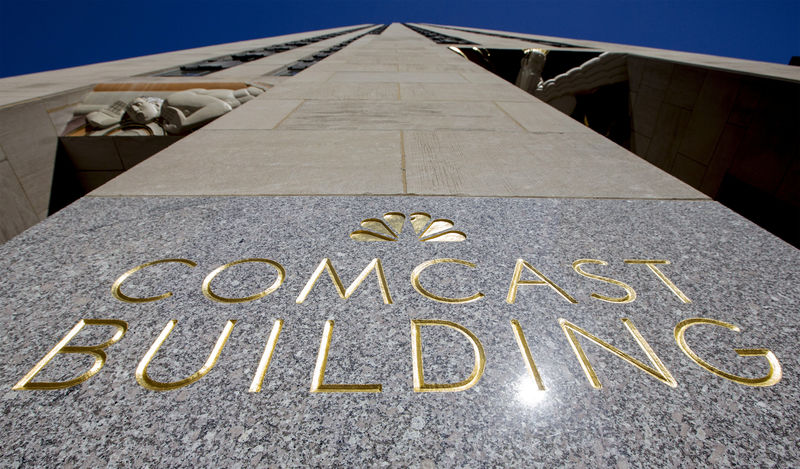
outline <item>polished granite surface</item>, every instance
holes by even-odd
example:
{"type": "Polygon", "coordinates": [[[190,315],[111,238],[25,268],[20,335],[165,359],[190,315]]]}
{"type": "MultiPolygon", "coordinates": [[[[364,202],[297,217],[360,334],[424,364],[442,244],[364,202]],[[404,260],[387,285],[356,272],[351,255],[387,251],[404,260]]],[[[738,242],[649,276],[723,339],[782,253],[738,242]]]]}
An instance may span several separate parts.
{"type": "MultiPolygon", "coordinates": [[[[790,467],[800,465],[798,355],[800,252],[716,203],[701,201],[383,197],[189,197],[181,198],[85,198],[0,247],[0,353],[2,465],[140,466],[371,465],[480,467],[485,465],[608,467],[729,465],[790,467]],[[450,321],[470,331],[482,344],[486,367],[476,385],[458,392],[414,392],[411,323],[415,319],[450,321]],[[128,323],[126,336],[108,348],[106,365],[86,382],[63,390],[11,390],[81,318],[114,318],[128,323]],[[270,258],[285,269],[285,279],[277,290],[253,302],[223,303],[207,298],[200,289],[205,277],[222,264],[249,258],[270,258]],[[558,320],[563,319],[654,368],[621,319],[628,318],[678,385],[674,387],[661,380],[575,333],[603,388],[592,387],[558,320]],[[710,318],[739,326],[741,333],[707,324],[687,328],[685,338],[694,353],[725,372],[751,378],[766,376],[769,367],[764,356],[740,357],[733,348],[769,349],[780,363],[783,379],[769,387],[746,386],[711,373],[690,359],[675,342],[675,325],[689,318],[710,318]],[[149,379],[161,382],[179,381],[200,370],[228,320],[237,320],[215,366],[195,383],[169,391],[146,390],[136,379],[137,366],[170,319],[177,325],[148,365],[149,379]],[[324,272],[301,304],[297,298],[321,261],[328,257],[347,288],[372,259],[380,259],[392,303],[385,304],[374,269],[347,301],[341,298],[324,272]],[[310,393],[326,320],[334,320],[324,384],[381,384],[382,392],[310,393]],[[396,242],[365,242],[349,238],[363,220],[389,212],[402,212],[407,218],[396,242]],[[419,242],[409,216],[416,211],[451,220],[467,238],[460,242],[419,242]],[[172,297],[145,303],[127,303],[112,296],[112,285],[124,272],[148,261],[183,258],[198,264],[164,263],[144,268],[123,281],[121,292],[131,297],[149,297],[172,291],[172,297]],[[546,285],[519,285],[514,304],[506,302],[516,263],[521,257],[564,292],[546,285]],[[476,267],[446,261],[426,268],[419,277],[420,285],[436,296],[454,298],[485,295],[471,303],[440,303],[418,293],[410,278],[415,267],[431,259],[458,259],[476,267]],[[260,392],[248,392],[276,318],[284,321],[260,392]],[[611,303],[590,296],[633,297],[624,287],[578,274],[571,264],[578,259],[603,260],[608,265],[584,263],[578,269],[624,282],[637,296],[631,303],[611,303]],[[511,320],[518,320],[546,391],[538,391],[515,338],[511,320]],[[624,263],[630,259],[671,261],[655,265],[675,286],[670,288],[645,264],[624,263]]],[[[475,366],[474,349],[467,337],[451,326],[420,326],[425,382],[443,384],[465,380],[475,366]]],[[[250,261],[230,267],[210,282],[219,297],[246,297],[265,289],[278,278],[274,266],[250,261]]],[[[64,381],[86,372],[93,360],[86,354],[58,354],[32,381],[64,381]]],[[[87,325],[69,345],[97,345],[113,336],[111,327],[87,325]]],[[[521,280],[539,280],[531,270],[523,268],[521,280]]]]}

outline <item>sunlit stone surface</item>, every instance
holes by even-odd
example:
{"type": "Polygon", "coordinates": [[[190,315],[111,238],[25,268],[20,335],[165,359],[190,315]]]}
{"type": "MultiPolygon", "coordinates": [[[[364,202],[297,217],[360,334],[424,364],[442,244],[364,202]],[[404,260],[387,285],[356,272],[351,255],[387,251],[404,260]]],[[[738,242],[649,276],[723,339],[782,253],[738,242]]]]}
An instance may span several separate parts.
{"type": "MultiPolygon", "coordinates": [[[[773,463],[786,467],[799,461],[794,436],[798,423],[797,336],[798,251],[713,202],[461,198],[269,197],[84,199],[2,247],[2,375],[7,388],[1,404],[6,461],[35,463],[94,462],[98,464],[359,464],[372,463],[468,465],[497,464],[614,464],[773,463]],[[411,319],[435,319],[455,322],[475,334],[485,351],[485,370],[476,385],[462,392],[416,393],[412,385],[411,319]],[[115,318],[128,322],[128,334],[106,350],[109,359],[98,374],[78,386],[56,391],[13,391],[9,389],[82,318],[115,318]],[[219,265],[245,258],[267,258],[281,264],[287,275],[282,285],[264,298],[228,305],[207,299],[200,290],[204,278],[219,265]],[[650,366],[649,360],[620,320],[628,317],[678,383],[674,389],[578,335],[603,389],[591,387],[557,320],[562,317],[650,366]],[[764,377],[768,367],[763,357],[737,357],[732,348],[767,348],[779,359],[784,378],[770,388],[745,386],[709,373],[688,358],[676,344],[673,330],[680,321],[694,317],[711,318],[738,325],[740,333],[713,326],[695,326],[686,333],[693,351],[722,370],[746,377],[764,377]],[[237,321],[214,369],[191,385],[165,392],[144,389],[134,378],[137,365],[166,324],[174,318],[178,324],[148,366],[149,377],[162,383],[186,378],[202,366],[228,319],[237,321]],[[321,259],[329,258],[346,288],[373,258],[380,258],[393,302],[385,305],[373,270],[348,300],[341,299],[324,272],[302,304],[295,301],[321,259]],[[335,320],[324,382],[336,384],[382,384],[382,393],[309,393],[325,320],[335,320]],[[458,243],[420,243],[407,215],[420,211],[450,219],[468,238],[458,243]],[[358,242],[348,236],[362,221],[389,212],[406,213],[406,226],[395,242],[358,242]],[[515,304],[505,301],[517,258],[524,259],[579,302],[573,305],[547,285],[519,285],[515,304]],[[444,262],[425,269],[419,280],[429,292],[452,298],[484,293],[484,298],[465,304],[438,303],[421,295],[411,286],[410,272],[423,261],[449,257],[475,263],[475,268],[444,262]],[[139,264],[164,258],[186,258],[198,267],[173,263],[141,269],[122,284],[122,292],[134,298],[174,292],[170,298],[136,305],[113,298],[110,287],[120,275],[139,264]],[[576,274],[571,262],[586,258],[606,261],[608,266],[584,264],[583,270],[622,281],[636,291],[635,301],[619,305],[591,298],[591,293],[623,297],[623,288],[576,274]],[[259,393],[247,392],[276,318],[285,321],[259,393]],[[510,320],[518,319],[546,390],[538,391],[516,342],[510,320]],[[670,260],[659,268],[692,302],[686,304],[644,265],[625,264],[624,259],[670,260]]],[[[463,335],[448,327],[424,326],[421,331],[425,382],[451,383],[466,379],[474,365],[472,346],[463,335]]],[[[244,298],[272,285],[278,273],[266,264],[242,263],[220,273],[210,284],[217,295],[244,298]]],[[[33,381],[68,379],[88,370],[91,358],[60,354],[33,381]]],[[[87,326],[73,343],[93,346],[108,339],[113,329],[87,326]]],[[[539,280],[527,270],[522,280],[539,280]]]]}

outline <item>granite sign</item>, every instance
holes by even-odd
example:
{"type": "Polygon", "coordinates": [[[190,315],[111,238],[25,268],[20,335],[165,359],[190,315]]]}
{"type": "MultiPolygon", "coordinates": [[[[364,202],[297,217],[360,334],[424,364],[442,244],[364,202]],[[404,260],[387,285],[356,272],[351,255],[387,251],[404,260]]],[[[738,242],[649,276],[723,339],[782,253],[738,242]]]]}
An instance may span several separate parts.
{"type": "MultiPolygon", "coordinates": [[[[482,377],[486,364],[484,348],[477,335],[462,325],[451,321],[430,319],[411,319],[411,354],[413,369],[413,388],[415,392],[463,391],[475,385],[482,377]],[[421,334],[423,326],[440,326],[450,328],[462,333],[474,351],[474,366],[469,377],[454,383],[425,383],[421,334]]],[[[121,319],[81,319],[12,389],[17,390],[42,390],[68,388],[84,382],[100,371],[107,358],[106,349],[123,339],[129,324],[121,319]],[[95,358],[92,367],[77,377],[57,382],[37,382],[32,379],[58,354],[86,354],[95,358]],[[114,329],[114,334],[105,342],[89,346],[72,346],[68,344],[87,326],[105,326],[114,329]]],[[[248,258],[233,261],[215,268],[206,275],[199,290],[209,300],[220,303],[244,303],[265,298],[282,286],[287,276],[286,270],[278,261],[262,258],[248,258]],[[263,263],[274,269],[274,279],[265,290],[243,297],[226,297],[212,291],[212,282],[226,270],[245,263],[263,263]]],[[[671,387],[679,386],[677,381],[630,319],[621,320],[649,361],[652,367],[566,319],[560,317],[558,321],[591,386],[599,390],[602,385],[578,339],[578,335],[671,387]]],[[[734,352],[743,357],[763,357],[767,369],[761,377],[744,377],[710,364],[691,349],[684,335],[688,329],[697,325],[723,327],[736,332],[742,331],[738,326],[718,319],[693,317],[678,322],[673,329],[676,344],[693,362],[713,374],[740,384],[750,386],[773,386],[781,380],[782,368],[774,352],[764,348],[737,348],[734,352]]],[[[187,378],[169,382],[156,381],[147,374],[148,367],[177,324],[177,320],[171,319],[136,366],[136,381],[144,388],[156,391],[175,390],[194,383],[213,369],[237,321],[232,318],[227,321],[203,366],[187,378]]],[[[374,270],[383,304],[393,304],[392,296],[381,259],[373,258],[346,289],[330,258],[322,258],[294,302],[299,306],[306,301],[323,272],[327,272],[341,300],[349,299],[374,270]]],[[[452,272],[445,274],[456,281],[461,277],[453,265],[479,269],[476,262],[454,258],[437,258],[422,262],[410,272],[410,285],[425,299],[448,304],[466,304],[484,299],[485,294],[479,291],[464,297],[449,297],[434,293],[422,286],[421,277],[425,270],[439,264],[450,264],[452,272]]],[[[324,381],[334,323],[328,319],[324,324],[319,350],[309,392],[382,392],[382,384],[331,384],[324,381]]],[[[515,263],[505,301],[513,306],[521,286],[546,286],[571,305],[579,302],[574,297],[526,260],[519,257],[515,263]]],[[[405,215],[399,212],[387,212],[382,219],[372,218],[361,221],[362,230],[355,231],[349,236],[356,241],[397,241],[403,229],[405,215]]],[[[423,242],[460,242],[466,240],[466,234],[451,229],[455,224],[449,219],[432,219],[428,213],[416,212],[410,218],[415,232],[423,242]]],[[[598,259],[577,259],[571,263],[573,271],[581,276],[618,287],[624,295],[615,297],[591,292],[593,300],[621,304],[635,302],[637,295],[633,287],[619,280],[586,271],[586,265],[608,266],[608,262],[598,259]]],[[[136,304],[167,300],[174,294],[170,291],[149,297],[131,297],[122,292],[122,286],[131,276],[152,266],[174,262],[194,269],[198,264],[190,259],[170,258],[148,261],[125,272],[116,279],[110,293],[119,301],[136,304]]],[[[510,319],[511,328],[525,366],[537,391],[546,391],[543,378],[536,365],[525,334],[518,320],[510,319]]],[[[273,354],[276,349],[284,320],[276,319],[249,389],[250,392],[260,392],[273,354]]],[[[672,264],[667,259],[622,259],[623,264],[646,267],[681,302],[687,304],[692,302],[659,267],[672,264]]]]}
{"type": "Polygon", "coordinates": [[[147,465],[313,465],[394,462],[400,465],[474,465],[540,461],[543,465],[604,464],[615,461],[678,465],[688,462],[773,461],[784,466],[798,460],[794,440],[800,414],[797,373],[798,251],[713,202],[391,197],[272,197],[84,198],[1,247],[2,340],[0,372],[6,387],[0,405],[5,434],[3,448],[12,464],[147,465]]]}

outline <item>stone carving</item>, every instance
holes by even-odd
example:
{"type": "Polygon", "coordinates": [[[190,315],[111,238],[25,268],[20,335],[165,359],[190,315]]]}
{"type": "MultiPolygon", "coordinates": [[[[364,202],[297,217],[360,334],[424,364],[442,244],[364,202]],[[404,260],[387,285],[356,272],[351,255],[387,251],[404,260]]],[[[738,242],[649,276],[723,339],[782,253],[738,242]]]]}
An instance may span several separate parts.
{"type": "Polygon", "coordinates": [[[95,111],[91,112],[86,115],[86,121],[89,126],[100,129],[109,127],[120,122],[121,119],[126,110],[128,104],[123,101],[119,100],[108,107],[95,111]]]}
{"type": "Polygon", "coordinates": [[[235,90],[225,89],[205,89],[199,88],[180,91],[170,94],[163,99],[151,96],[143,96],[135,98],[129,104],[119,100],[110,106],[86,114],[86,122],[89,129],[89,135],[162,135],[166,132],[172,134],[182,134],[201,126],[262,94],[265,90],[254,86],[249,87],[235,90]],[[131,134],[129,127],[135,128],[131,134]]]}
{"type": "Polygon", "coordinates": [[[547,51],[540,49],[527,49],[520,64],[521,66],[515,84],[522,89],[531,93],[539,87],[542,83],[542,72],[545,64],[547,51]]]}
{"type": "Polygon", "coordinates": [[[126,108],[126,115],[135,123],[144,125],[149,123],[158,118],[161,113],[164,100],[154,97],[140,97],[134,99],[126,108]]]}
{"type": "Polygon", "coordinates": [[[546,55],[539,51],[533,49],[527,51],[521,62],[521,69],[517,78],[517,85],[537,97],[567,114],[571,114],[576,106],[576,100],[575,95],[588,92],[602,86],[628,81],[627,64],[627,55],[623,53],[605,52],[581,65],[546,81],[542,81],[541,75],[546,55]]]}
{"type": "Polygon", "coordinates": [[[254,87],[237,90],[217,89],[212,90],[198,89],[192,89],[173,93],[166,98],[161,114],[164,129],[168,132],[175,134],[194,129],[226,113],[259,95],[261,90],[254,87]]]}

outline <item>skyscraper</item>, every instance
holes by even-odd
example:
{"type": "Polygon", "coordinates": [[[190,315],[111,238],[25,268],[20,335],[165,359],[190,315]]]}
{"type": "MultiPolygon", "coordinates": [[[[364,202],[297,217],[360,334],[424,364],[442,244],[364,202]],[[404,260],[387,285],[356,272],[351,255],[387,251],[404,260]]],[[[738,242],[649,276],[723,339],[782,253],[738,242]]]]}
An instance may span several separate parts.
{"type": "Polygon", "coordinates": [[[797,398],[798,250],[718,202],[717,198],[792,243],[797,241],[797,104],[800,74],[794,67],[586,41],[425,24],[352,26],[182,51],[0,80],[4,237],[45,220],[2,246],[3,365],[4,452],[11,463],[118,465],[278,464],[517,465],[796,464],[797,398]]]}

